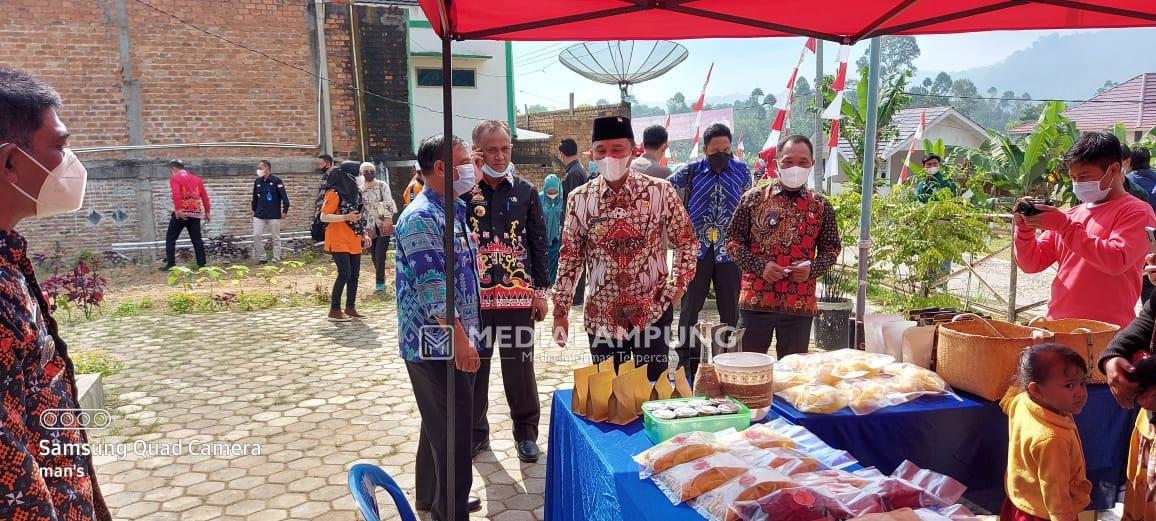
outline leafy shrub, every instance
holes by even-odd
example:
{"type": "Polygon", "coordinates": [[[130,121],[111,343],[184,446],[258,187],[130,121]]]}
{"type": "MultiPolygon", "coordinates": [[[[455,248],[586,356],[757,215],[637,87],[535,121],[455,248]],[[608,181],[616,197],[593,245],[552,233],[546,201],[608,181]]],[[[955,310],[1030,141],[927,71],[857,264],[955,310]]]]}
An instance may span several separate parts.
{"type": "Polygon", "coordinates": [[[198,309],[200,299],[196,295],[189,293],[175,293],[168,296],[168,306],[171,311],[178,314],[185,314],[193,312],[198,309]]]}
{"type": "Polygon", "coordinates": [[[130,300],[118,303],[110,316],[117,317],[130,317],[142,315],[154,308],[154,302],[148,298],[144,298],[137,300],[130,300]]]}
{"type": "Polygon", "coordinates": [[[123,370],[123,363],[115,357],[107,353],[100,351],[78,351],[71,354],[76,374],[98,374],[107,377],[117,374],[123,370]]]}
{"type": "Polygon", "coordinates": [[[272,308],[278,306],[279,300],[274,294],[257,292],[255,293],[242,293],[238,295],[234,303],[237,309],[244,311],[254,311],[272,308]]]}
{"type": "Polygon", "coordinates": [[[76,261],[75,265],[69,270],[63,273],[50,277],[42,283],[42,287],[59,308],[66,309],[71,319],[71,310],[75,308],[82,311],[86,319],[92,318],[93,313],[97,312],[104,299],[107,279],[98,273],[99,263],[94,257],[87,257],[76,261]]]}

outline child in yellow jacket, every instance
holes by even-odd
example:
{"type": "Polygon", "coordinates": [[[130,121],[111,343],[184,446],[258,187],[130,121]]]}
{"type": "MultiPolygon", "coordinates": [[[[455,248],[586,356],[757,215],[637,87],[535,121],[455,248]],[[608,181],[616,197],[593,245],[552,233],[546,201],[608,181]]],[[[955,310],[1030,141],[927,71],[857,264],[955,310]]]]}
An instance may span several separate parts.
{"type": "Polygon", "coordinates": [[[1019,365],[1019,387],[1023,392],[1008,395],[1000,404],[1009,417],[1009,445],[1008,466],[1005,482],[1007,497],[1000,515],[1000,521],[1076,521],[1077,515],[1090,504],[1091,483],[1086,479],[1082,445],[1073,416],[1082,410],[1087,400],[1087,364],[1079,354],[1060,344],[1041,344],[1023,351],[1019,365]]]}

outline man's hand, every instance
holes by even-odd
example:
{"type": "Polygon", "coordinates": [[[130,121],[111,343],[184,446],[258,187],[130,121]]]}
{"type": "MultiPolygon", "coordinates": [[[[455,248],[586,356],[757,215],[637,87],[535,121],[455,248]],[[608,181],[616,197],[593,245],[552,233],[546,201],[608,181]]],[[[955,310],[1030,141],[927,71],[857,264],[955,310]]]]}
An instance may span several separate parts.
{"type": "Polygon", "coordinates": [[[177,218],[183,220],[187,218],[187,214],[183,211],[178,210],[174,212],[177,218]]]}
{"type": "Polygon", "coordinates": [[[354,212],[349,214],[345,214],[345,221],[350,222],[354,222],[360,220],[360,213],[356,212],[354,212]]]}
{"type": "Polygon", "coordinates": [[[455,343],[455,351],[454,356],[456,368],[461,371],[472,373],[477,372],[480,366],[480,358],[476,348],[472,343],[466,342],[461,344],[455,343]]]}
{"type": "Polygon", "coordinates": [[[372,244],[372,239],[367,236],[363,236],[362,238],[362,242],[363,248],[369,248],[372,244]]]}
{"type": "Polygon", "coordinates": [[[1129,361],[1122,357],[1115,357],[1105,363],[1105,370],[1111,392],[1119,405],[1124,408],[1131,409],[1136,401],[1136,396],[1139,391],[1139,385],[1126,377],[1135,371],[1134,367],[1129,361]]]}
{"type": "Polygon", "coordinates": [[[685,296],[686,290],[682,289],[683,290],[675,290],[675,291],[671,298],[671,306],[681,306],[681,302],[685,296]]]}
{"type": "Polygon", "coordinates": [[[475,148],[471,155],[471,162],[475,167],[476,171],[475,175],[480,177],[484,163],[484,158],[482,152],[479,148],[475,148]]]}
{"type": "Polygon", "coordinates": [[[762,273],[762,278],[770,282],[777,282],[787,277],[788,273],[785,269],[774,262],[768,262],[762,273]]]}
{"type": "Polygon", "coordinates": [[[555,341],[559,347],[565,348],[567,343],[569,327],[568,317],[563,316],[554,318],[554,329],[553,333],[555,341]]]}
{"type": "Polygon", "coordinates": [[[810,277],[811,271],[811,264],[809,263],[793,265],[790,268],[790,277],[792,281],[799,283],[807,281],[810,277]]]}
{"type": "Polygon", "coordinates": [[[1156,285],[1156,254],[1150,254],[1146,256],[1146,264],[1144,268],[1144,272],[1148,277],[1149,281],[1156,285]]]}
{"type": "Polygon", "coordinates": [[[206,213],[204,218],[203,221],[207,224],[211,222],[211,219],[210,214],[206,213]]]}
{"type": "Polygon", "coordinates": [[[282,212],[281,217],[282,219],[286,219],[287,217],[287,212],[282,212]]]}
{"type": "Polygon", "coordinates": [[[532,301],[531,313],[531,317],[534,322],[539,322],[545,319],[548,311],[548,307],[546,299],[541,297],[535,296],[532,301]]]}
{"type": "Polygon", "coordinates": [[[1037,205],[1038,209],[1044,212],[1033,217],[1039,218],[1040,228],[1044,230],[1057,231],[1062,231],[1064,227],[1068,224],[1069,219],[1066,213],[1056,208],[1045,205],[1037,205]]]}

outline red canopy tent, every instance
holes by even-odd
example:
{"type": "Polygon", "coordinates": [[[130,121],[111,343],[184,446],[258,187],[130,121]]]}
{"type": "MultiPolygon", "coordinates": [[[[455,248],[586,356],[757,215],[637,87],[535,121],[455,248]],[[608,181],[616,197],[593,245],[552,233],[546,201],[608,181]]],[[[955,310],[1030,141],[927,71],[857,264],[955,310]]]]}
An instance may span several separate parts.
{"type": "MultiPolygon", "coordinates": [[[[912,35],[1014,30],[1156,27],[1156,0],[829,0],[825,2],[813,0],[420,0],[421,8],[442,40],[443,78],[450,77],[452,40],[567,41],[633,40],[807,36],[844,44],[884,35],[912,35]]],[[[864,163],[857,307],[857,317],[861,322],[865,307],[873,162],[864,163]]],[[[879,42],[871,40],[867,136],[862,157],[874,157],[878,85],[879,42]]],[[[452,91],[448,82],[443,85],[443,104],[446,135],[452,134],[452,91]]],[[[447,223],[444,243],[447,273],[453,273],[453,227],[447,223]]],[[[447,321],[454,323],[453,284],[447,286],[447,321]]],[[[453,216],[453,198],[446,197],[446,216],[453,216]]],[[[454,433],[453,418],[448,418],[447,429],[451,446],[454,433]]],[[[445,191],[452,194],[452,178],[446,178],[445,191]]],[[[452,150],[447,150],[444,161],[452,165],[452,150]]],[[[454,401],[451,384],[448,399],[454,401]]],[[[454,371],[452,362],[446,371],[454,371]]]]}

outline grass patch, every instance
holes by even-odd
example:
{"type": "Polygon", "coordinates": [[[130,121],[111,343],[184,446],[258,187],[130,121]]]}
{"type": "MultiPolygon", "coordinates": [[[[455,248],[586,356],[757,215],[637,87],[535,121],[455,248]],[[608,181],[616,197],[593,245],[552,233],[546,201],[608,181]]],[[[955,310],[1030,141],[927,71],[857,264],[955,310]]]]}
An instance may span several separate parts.
{"type": "Polygon", "coordinates": [[[111,354],[99,351],[78,351],[71,356],[77,374],[99,374],[106,378],[119,373],[123,370],[124,364],[111,354]]]}
{"type": "Polygon", "coordinates": [[[155,305],[152,299],[146,297],[133,300],[128,300],[118,303],[111,314],[112,317],[134,317],[146,314],[154,309],[155,305]]]}

